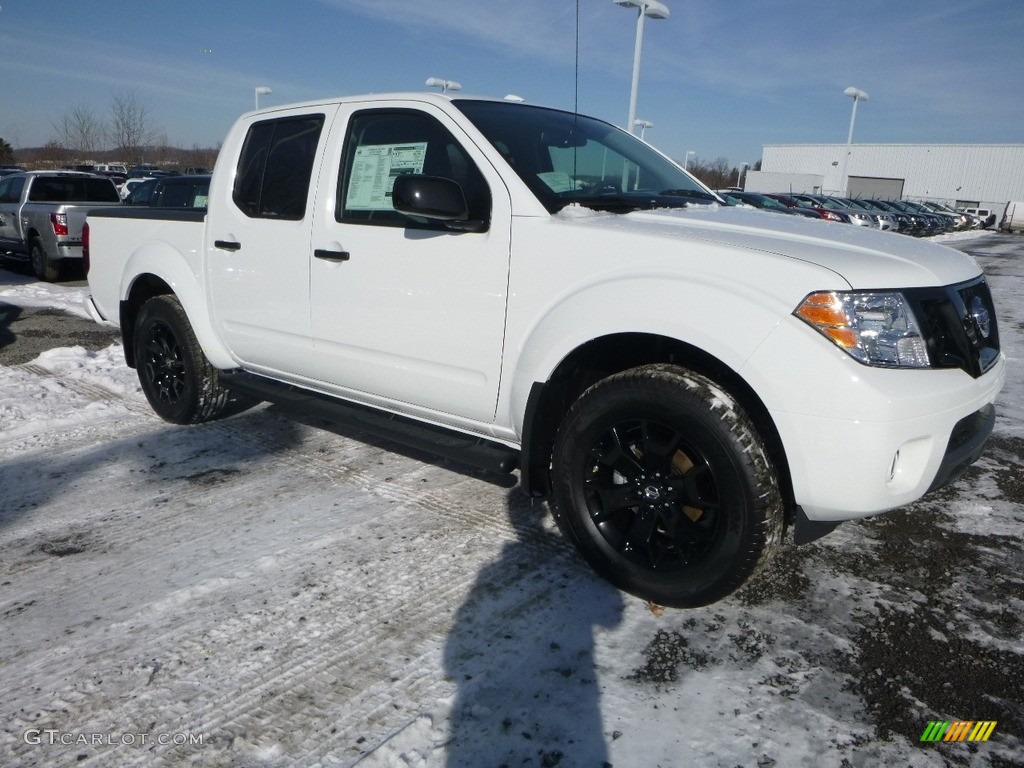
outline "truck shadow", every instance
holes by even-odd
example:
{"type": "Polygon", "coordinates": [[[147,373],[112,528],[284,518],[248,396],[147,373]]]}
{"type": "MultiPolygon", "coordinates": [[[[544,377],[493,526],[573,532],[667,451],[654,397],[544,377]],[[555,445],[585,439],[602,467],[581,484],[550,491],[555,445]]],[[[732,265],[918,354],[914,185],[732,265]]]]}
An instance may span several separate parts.
{"type": "Polygon", "coordinates": [[[185,428],[156,423],[151,432],[138,433],[74,450],[65,450],[44,455],[37,452],[25,457],[0,462],[0,486],[3,490],[3,503],[0,507],[0,531],[9,528],[22,518],[41,513],[62,503],[64,496],[87,478],[99,474],[109,475],[112,483],[131,487],[142,503],[151,508],[174,503],[187,504],[196,493],[196,477],[209,483],[209,478],[246,474],[263,459],[293,450],[301,441],[301,427],[258,411],[244,413],[226,421],[185,428]],[[273,431],[273,440],[267,440],[268,429],[273,431]],[[135,492],[139,485],[145,486],[141,492],[135,492]]]}
{"type": "Polygon", "coordinates": [[[7,304],[0,302],[0,350],[14,343],[16,339],[16,335],[11,329],[11,325],[18,320],[22,313],[22,308],[17,306],[7,304]]]}
{"type": "Polygon", "coordinates": [[[444,649],[444,673],[458,687],[451,713],[446,755],[449,768],[488,765],[575,765],[600,766],[609,761],[600,708],[601,689],[594,657],[595,633],[618,626],[623,612],[623,595],[584,567],[562,536],[544,530],[540,523],[548,508],[515,489],[508,494],[507,512],[517,538],[505,544],[497,559],[480,571],[469,594],[458,610],[444,649]]]}

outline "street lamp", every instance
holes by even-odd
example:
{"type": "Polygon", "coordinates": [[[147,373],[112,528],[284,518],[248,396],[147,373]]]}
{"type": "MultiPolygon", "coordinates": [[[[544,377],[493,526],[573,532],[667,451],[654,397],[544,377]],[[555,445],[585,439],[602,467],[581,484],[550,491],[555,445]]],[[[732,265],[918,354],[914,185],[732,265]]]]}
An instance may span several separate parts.
{"type": "Polygon", "coordinates": [[[643,140],[645,135],[645,129],[653,127],[654,124],[650,121],[642,119],[635,119],[633,122],[633,126],[640,127],[641,131],[640,136],[641,140],[643,140]]]}
{"type": "Polygon", "coordinates": [[[852,142],[854,127],[857,111],[857,106],[859,101],[867,101],[869,97],[866,92],[857,88],[851,86],[844,90],[844,95],[853,98],[853,105],[848,135],[846,150],[844,157],[841,178],[841,185],[840,192],[845,196],[848,192],[848,179],[847,174],[849,157],[851,153],[852,142]]]}
{"type": "Polygon", "coordinates": [[[697,153],[694,151],[687,151],[684,158],[684,169],[688,169],[688,165],[689,157],[697,153]]]}
{"type": "Polygon", "coordinates": [[[629,112],[627,126],[629,131],[633,133],[636,117],[636,108],[644,22],[645,17],[650,17],[654,19],[665,19],[669,17],[669,9],[662,3],[657,0],[612,0],[615,4],[625,7],[633,7],[638,8],[635,46],[629,112]]]}
{"type": "Polygon", "coordinates": [[[462,84],[455,81],[448,80],[441,78],[431,77],[427,79],[425,84],[429,87],[437,87],[441,88],[441,92],[445,93],[450,90],[462,90],[462,84]]]}
{"type": "Polygon", "coordinates": [[[254,90],[255,105],[255,109],[259,110],[259,96],[262,95],[272,94],[272,89],[267,86],[257,86],[254,90]]]}

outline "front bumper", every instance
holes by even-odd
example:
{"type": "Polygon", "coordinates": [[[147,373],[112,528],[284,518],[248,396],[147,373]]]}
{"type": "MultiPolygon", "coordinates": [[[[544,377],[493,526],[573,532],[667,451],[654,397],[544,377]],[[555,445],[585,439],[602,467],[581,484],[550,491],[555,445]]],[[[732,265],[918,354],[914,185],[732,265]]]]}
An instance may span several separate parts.
{"type": "Polygon", "coordinates": [[[742,370],[770,410],[786,452],[795,500],[809,521],[838,521],[868,516],[911,503],[929,491],[955,479],[979,456],[991,431],[995,399],[1005,380],[1005,360],[1001,354],[982,376],[973,377],[961,369],[894,370],[861,365],[794,318],[781,323],[742,370]]]}

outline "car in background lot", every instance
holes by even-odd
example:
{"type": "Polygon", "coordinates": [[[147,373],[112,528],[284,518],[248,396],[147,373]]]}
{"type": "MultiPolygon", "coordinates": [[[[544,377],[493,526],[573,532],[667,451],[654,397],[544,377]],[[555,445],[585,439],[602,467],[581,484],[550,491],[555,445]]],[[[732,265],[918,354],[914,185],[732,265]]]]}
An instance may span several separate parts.
{"type": "Polygon", "coordinates": [[[969,207],[964,209],[964,212],[977,218],[979,222],[977,226],[981,228],[987,228],[993,226],[996,222],[996,212],[987,208],[977,208],[969,207]]]}
{"type": "Polygon", "coordinates": [[[142,176],[140,177],[132,177],[125,180],[122,184],[118,185],[119,192],[122,199],[127,198],[134,189],[141,184],[157,177],[149,176],[142,176]]]}
{"type": "Polygon", "coordinates": [[[0,254],[16,260],[29,262],[37,278],[51,282],[58,279],[64,262],[82,259],[82,228],[88,210],[122,204],[117,188],[109,178],[96,174],[62,171],[33,171],[9,175],[0,180],[0,254]]]}
{"type": "Polygon", "coordinates": [[[954,220],[954,229],[961,230],[970,229],[973,225],[973,219],[967,214],[953,209],[948,206],[932,201],[920,201],[923,206],[938,214],[950,217],[954,220]]]}
{"type": "Polygon", "coordinates": [[[790,215],[802,215],[806,217],[822,219],[822,215],[810,209],[798,207],[789,207],[782,202],[770,196],[761,193],[728,191],[718,193],[742,204],[750,205],[761,210],[790,215]]]}
{"type": "Polygon", "coordinates": [[[828,210],[847,217],[849,223],[859,226],[878,228],[878,220],[871,212],[861,208],[853,208],[839,200],[829,196],[819,195],[797,194],[792,197],[818,210],[828,210]]]}
{"type": "Polygon", "coordinates": [[[895,218],[888,212],[882,211],[870,205],[863,200],[838,197],[829,198],[841,205],[845,205],[851,210],[867,212],[872,217],[879,229],[886,231],[899,231],[898,223],[895,218]]]}
{"type": "Polygon", "coordinates": [[[762,193],[767,196],[779,201],[789,208],[798,208],[816,213],[821,218],[828,221],[844,223],[850,223],[850,218],[844,214],[823,207],[814,202],[803,199],[799,199],[795,196],[790,194],[774,193],[762,193]]]}
{"type": "Polygon", "coordinates": [[[905,200],[883,200],[879,202],[889,205],[895,209],[911,215],[918,220],[919,232],[920,236],[930,236],[947,232],[950,223],[922,207],[917,206],[905,200]]]}
{"type": "Polygon", "coordinates": [[[193,208],[206,209],[211,175],[184,175],[154,178],[138,184],[125,199],[125,205],[140,205],[165,208],[193,208]]]}

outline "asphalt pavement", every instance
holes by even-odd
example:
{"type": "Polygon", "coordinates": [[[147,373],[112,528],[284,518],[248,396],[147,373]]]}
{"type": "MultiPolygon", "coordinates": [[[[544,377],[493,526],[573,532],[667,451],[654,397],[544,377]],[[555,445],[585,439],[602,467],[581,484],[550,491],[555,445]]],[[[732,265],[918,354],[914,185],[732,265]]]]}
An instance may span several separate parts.
{"type": "MultiPolygon", "coordinates": [[[[0,301],[0,365],[17,365],[31,361],[41,353],[54,347],[79,345],[89,350],[103,349],[119,338],[119,332],[86,319],[54,309],[20,307],[0,301]]],[[[74,275],[59,284],[68,287],[86,287],[87,281],[79,275],[74,275]]],[[[0,286],[19,273],[6,265],[0,268],[0,286]]]]}

